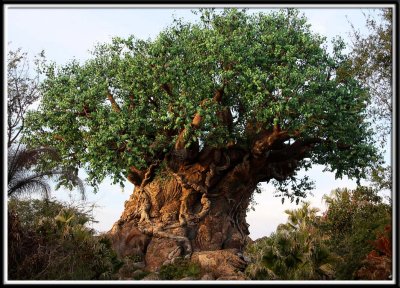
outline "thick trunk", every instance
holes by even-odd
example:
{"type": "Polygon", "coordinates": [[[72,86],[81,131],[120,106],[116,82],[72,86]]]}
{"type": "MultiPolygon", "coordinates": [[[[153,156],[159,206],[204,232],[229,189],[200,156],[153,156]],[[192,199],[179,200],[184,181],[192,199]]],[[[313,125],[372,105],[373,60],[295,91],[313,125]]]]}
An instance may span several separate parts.
{"type": "Polygon", "coordinates": [[[147,270],[156,271],[163,265],[173,262],[178,256],[198,262],[206,270],[221,271],[216,277],[235,276],[235,271],[242,270],[246,263],[239,256],[249,238],[248,226],[246,222],[246,212],[253,192],[259,182],[272,179],[283,180],[293,173],[301,159],[318,139],[300,139],[291,144],[283,144],[289,136],[277,128],[256,138],[251,150],[243,149],[234,145],[224,149],[203,148],[200,153],[196,145],[189,149],[176,146],[173,154],[151,165],[146,172],[132,168],[129,178],[136,186],[131,198],[125,203],[125,209],[120,219],[109,232],[115,249],[121,257],[136,256],[143,259],[147,270]]]}
{"type": "Polygon", "coordinates": [[[210,157],[206,157],[194,164],[188,165],[182,165],[174,171],[170,168],[162,170],[149,180],[151,176],[147,175],[141,186],[137,186],[130,198],[125,204],[125,209],[119,221],[115,223],[110,232],[114,247],[121,257],[136,255],[144,260],[147,270],[155,271],[164,264],[170,263],[177,257],[200,259],[202,251],[213,251],[220,250],[240,252],[250,239],[246,217],[246,211],[257,183],[250,174],[250,165],[249,156],[243,155],[239,152],[217,152],[210,157]]]}

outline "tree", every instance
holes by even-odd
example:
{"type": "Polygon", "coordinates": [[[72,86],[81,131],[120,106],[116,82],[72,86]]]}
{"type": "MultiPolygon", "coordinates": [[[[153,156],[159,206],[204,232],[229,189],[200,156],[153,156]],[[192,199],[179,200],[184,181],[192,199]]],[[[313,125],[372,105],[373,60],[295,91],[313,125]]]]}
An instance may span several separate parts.
{"type": "Polygon", "coordinates": [[[378,134],[385,141],[391,132],[392,109],[392,58],[392,35],[393,31],[392,16],[392,9],[380,9],[381,17],[378,21],[370,15],[367,16],[366,24],[370,32],[367,36],[364,36],[353,28],[352,38],[353,42],[352,46],[351,59],[353,63],[353,72],[369,90],[372,95],[372,102],[369,108],[370,115],[376,123],[378,134]]]}
{"type": "Polygon", "coordinates": [[[136,186],[120,219],[110,231],[116,248],[122,256],[131,253],[144,255],[149,269],[156,269],[172,255],[190,256],[191,252],[232,248],[242,249],[249,233],[245,219],[247,206],[258,183],[272,180],[285,196],[304,197],[310,187],[304,179],[297,179],[297,172],[314,164],[323,164],[338,177],[345,175],[359,179],[365,176],[366,167],[378,159],[365,113],[369,95],[356,79],[347,76],[346,71],[352,67],[349,59],[341,53],[345,43],[336,40],[333,55],[329,55],[323,45],[325,39],[312,33],[306,19],[293,9],[263,14],[250,15],[245,11],[226,9],[220,12],[200,9],[200,22],[192,24],[176,20],[154,40],[144,40],[114,38],[111,44],[100,44],[93,50],[93,58],[81,64],[74,60],[61,67],[54,63],[47,65],[43,72],[47,75],[42,86],[43,99],[37,111],[29,114],[26,143],[58,148],[62,161],[48,163],[65,167],[83,168],[88,172],[88,182],[95,186],[108,175],[122,185],[126,178],[136,186]]]}
{"type": "MultiPolygon", "coordinates": [[[[392,53],[393,49],[393,12],[391,8],[389,9],[380,9],[381,14],[378,20],[370,15],[367,16],[366,23],[369,32],[368,36],[364,36],[358,31],[353,28],[352,35],[352,50],[350,57],[352,63],[352,72],[371,93],[371,103],[368,107],[368,113],[370,118],[374,124],[374,129],[382,147],[387,143],[392,131],[392,120],[393,110],[392,101],[393,89],[392,85],[393,81],[392,74],[393,57],[392,53]]],[[[392,171],[390,165],[385,167],[378,165],[371,168],[370,179],[380,189],[392,189],[392,171]]]]}
{"type": "MultiPolygon", "coordinates": [[[[25,126],[25,119],[27,111],[39,100],[40,96],[38,76],[32,77],[32,72],[29,67],[29,60],[26,53],[22,52],[20,48],[15,51],[11,50],[8,52],[7,67],[7,94],[8,98],[7,107],[7,136],[8,158],[8,187],[7,196],[17,196],[23,194],[40,192],[47,198],[51,190],[48,181],[50,177],[59,176],[59,181],[68,181],[75,186],[79,187],[80,194],[84,197],[85,191],[83,183],[77,175],[75,169],[62,169],[58,168],[37,170],[41,158],[50,158],[54,161],[59,161],[60,158],[56,149],[48,146],[34,147],[28,148],[20,142],[25,126]]],[[[35,65],[44,59],[44,55],[42,51],[40,58],[35,59],[35,65]]]]}
{"type": "Polygon", "coordinates": [[[8,118],[7,133],[7,147],[10,148],[13,144],[17,143],[19,137],[24,127],[25,115],[30,106],[38,100],[40,96],[39,89],[39,81],[38,77],[32,77],[28,74],[30,73],[29,62],[27,58],[27,54],[21,51],[21,47],[15,51],[10,50],[8,53],[7,64],[7,94],[8,98],[7,107],[8,118]]]}

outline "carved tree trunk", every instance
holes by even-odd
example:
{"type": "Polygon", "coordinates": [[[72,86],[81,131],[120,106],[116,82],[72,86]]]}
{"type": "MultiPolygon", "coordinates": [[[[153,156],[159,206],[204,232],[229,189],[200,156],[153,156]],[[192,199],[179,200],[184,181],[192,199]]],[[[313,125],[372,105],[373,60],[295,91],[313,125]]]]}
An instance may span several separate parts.
{"type": "Polygon", "coordinates": [[[114,247],[120,256],[136,255],[144,257],[147,269],[151,271],[157,270],[161,265],[169,263],[174,258],[179,256],[189,258],[194,252],[203,251],[210,251],[234,248],[240,251],[249,239],[248,225],[246,221],[246,211],[252,194],[257,184],[251,175],[249,156],[244,154],[240,151],[232,149],[228,151],[210,150],[202,155],[195,164],[185,165],[177,165],[176,171],[166,168],[155,175],[147,175],[141,186],[136,186],[130,198],[125,204],[125,209],[119,221],[115,223],[110,232],[113,240],[114,247]]]}
{"type": "Polygon", "coordinates": [[[177,257],[182,257],[200,262],[204,258],[206,266],[211,262],[207,259],[213,258],[214,267],[222,265],[216,260],[216,250],[225,250],[219,257],[232,259],[231,269],[227,272],[245,268],[245,262],[237,256],[227,256],[226,252],[241,252],[247,241],[251,241],[246,220],[246,213],[253,192],[260,181],[267,181],[272,178],[285,178],[293,172],[297,164],[297,159],[303,157],[303,149],[293,157],[285,151],[281,156],[270,153],[259,156],[251,151],[232,146],[221,150],[206,148],[199,153],[188,155],[188,150],[177,151],[166,161],[150,166],[146,173],[142,173],[142,180],[136,184],[133,194],[125,204],[125,209],[119,221],[115,223],[110,233],[114,247],[121,257],[135,255],[143,257],[147,270],[155,271],[165,264],[171,263],[177,257]]]}

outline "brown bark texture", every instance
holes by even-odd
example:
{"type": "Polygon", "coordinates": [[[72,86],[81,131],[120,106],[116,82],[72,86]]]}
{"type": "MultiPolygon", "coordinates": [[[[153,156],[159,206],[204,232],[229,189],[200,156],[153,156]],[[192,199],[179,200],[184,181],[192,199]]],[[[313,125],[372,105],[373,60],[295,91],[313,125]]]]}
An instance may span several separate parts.
{"type": "MultiPolygon", "coordinates": [[[[137,256],[143,259],[147,271],[156,271],[163,265],[171,263],[179,257],[196,261],[204,268],[228,271],[243,271],[246,264],[241,254],[246,243],[250,241],[246,213],[253,192],[260,181],[267,181],[273,178],[280,180],[291,175],[314,141],[296,141],[290,145],[282,144],[288,137],[279,131],[272,131],[254,140],[252,149],[244,149],[234,145],[222,149],[204,148],[199,152],[197,147],[190,149],[176,149],[168,158],[153,164],[144,172],[133,168],[129,179],[135,184],[135,189],[129,200],[125,202],[124,212],[109,232],[115,249],[120,257],[137,256]],[[218,260],[222,256],[233,260],[222,269],[218,260]],[[216,250],[221,252],[217,257],[216,250]],[[226,257],[226,252],[232,257],[226,257]]],[[[232,277],[224,273],[220,277],[232,277]]]]}

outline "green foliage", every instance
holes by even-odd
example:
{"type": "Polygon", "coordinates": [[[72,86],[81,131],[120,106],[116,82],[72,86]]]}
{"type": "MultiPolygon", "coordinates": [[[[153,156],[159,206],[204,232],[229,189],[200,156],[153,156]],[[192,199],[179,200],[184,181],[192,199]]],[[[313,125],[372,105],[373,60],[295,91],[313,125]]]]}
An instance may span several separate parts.
{"type": "Polygon", "coordinates": [[[173,264],[164,265],[160,268],[159,275],[160,279],[165,280],[177,280],[181,279],[185,277],[190,277],[195,279],[199,278],[199,277],[201,273],[201,269],[199,265],[188,260],[178,258],[173,264]]]}
{"type": "Polygon", "coordinates": [[[284,211],[289,215],[287,223],[279,225],[276,231],[269,236],[258,240],[246,247],[246,252],[251,258],[251,263],[246,269],[246,273],[251,279],[260,280],[271,280],[275,279],[288,280],[304,280],[331,279],[344,280],[363,279],[386,280],[392,275],[391,266],[392,261],[391,232],[391,206],[386,204],[373,188],[361,186],[354,190],[344,189],[333,190],[331,196],[325,196],[325,200],[328,206],[322,217],[317,215],[318,209],[312,208],[306,202],[300,209],[284,211]]]}
{"type": "Polygon", "coordinates": [[[378,232],[382,232],[385,226],[391,223],[391,206],[383,202],[381,198],[374,189],[367,187],[359,187],[355,190],[343,189],[339,189],[333,190],[331,196],[325,196],[325,200],[328,205],[328,208],[324,216],[324,221],[322,222],[321,229],[329,238],[328,244],[332,252],[340,256],[342,260],[335,267],[337,279],[342,279],[347,280],[356,278],[356,272],[362,267],[362,261],[373,248],[372,243],[378,232]]]}
{"type": "Polygon", "coordinates": [[[76,207],[66,206],[59,202],[51,200],[24,200],[10,199],[9,204],[9,229],[8,233],[9,241],[9,252],[8,259],[9,279],[18,280],[75,280],[112,279],[122,263],[118,259],[111,247],[111,241],[105,236],[95,236],[93,230],[87,227],[88,223],[93,220],[89,215],[89,211],[76,207]]]}
{"type": "Polygon", "coordinates": [[[310,191],[315,188],[315,184],[307,175],[300,179],[296,177],[296,173],[287,179],[283,181],[272,180],[272,183],[276,188],[274,197],[281,197],[282,203],[283,204],[286,197],[289,198],[291,203],[295,200],[297,205],[301,198],[305,198],[307,196],[307,192],[312,195],[310,191]]]}
{"type": "Polygon", "coordinates": [[[379,166],[371,170],[370,179],[371,183],[375,189],[379,191],[382,190],[386,189],[388,190],[392,190],[392,169],[390,165],[386,166],[379,166]]]}
{"type": "Polygon", "coordinates": [[[252,262],[246,269],[246,273],[251,279],[262,280],[311,280],[332,279],[333,275],[333,270],[332,265],[335,260],[328,249],[318,228],[319,219],[316,215],[318,209],[314,208],[310,208],[308,203],[304,203],[302,207],[296,210],[290,210],[284,211],[289,215],[287,223],[279,225],[276,232],[255,242],[247,247],[247,253],[252,257],[252,262]]]}
{"type": "Polygon", "coordinates": [[[82,64],[74,61],[60,67],[51,62],[42,68],[46,78],[41,87],[43,99],[37,111],[30,113],[27,123],[25,142],[30,145],[56,147],[63,157],[59,162],[46,162],[50,167],[60,165],[66,167],[85,168],[89,176],[89,183],[95,186],[109,175],[122,186],[130,166],[145,168],[171,151],[181,131],[185,131],[184,136],[186,148],[196,141],[200,145],[223,147],[232,142],[248,150],[253,140],[248,127],[271,129],[275,123],[300,139],[318,138],[322,140],[314,147],[308,160],[301,163],[301,168],[313,164],[325,165],[339,177],[345,174],[351,177],[364,177],[365,167],[376,160],[376,152],[372,145],[371,132],[364,118],[369,95],[354,78],[345,76],[350,64],[348,57],[342,54],[343,42],[337,41],[334,55],[330,56],[324,47],[324,38],[312,32],[306,18],[293,9],[251,15],[245,11],[226,9],[220,12],[209,9],[202,9],[198,23],[184,23],[177,19],[154,40],[139,40],[132,36],[126,39],[114,38],[112,43],[97,45],[93,51],[93,58],[82,64]],[[227,108],[231,110],[234,119],[231,127],[215,116],[227,108]],[[202,118],[199,128],[194,130],[190,123],[197,112],[202,118]],[[224,92],[221,102],[212,101],[213,96],[218,89],[224,92]],[[340,149],[343,143],[352,149],[340,149]]]}

